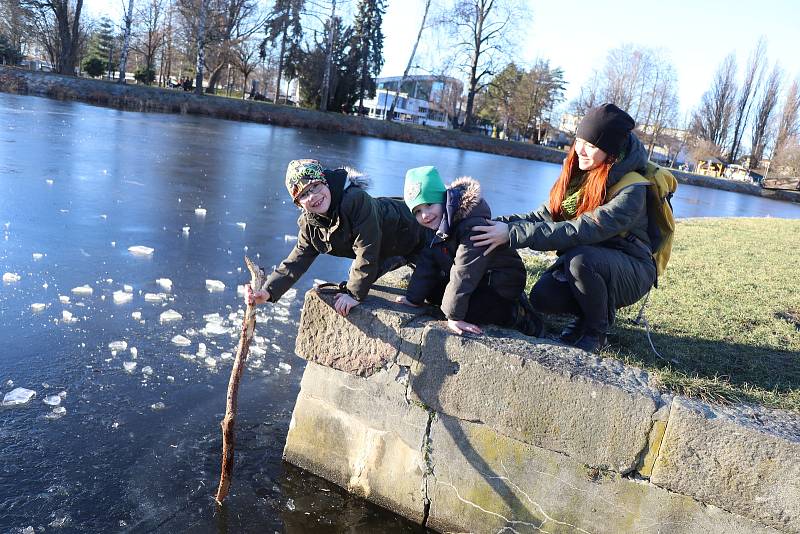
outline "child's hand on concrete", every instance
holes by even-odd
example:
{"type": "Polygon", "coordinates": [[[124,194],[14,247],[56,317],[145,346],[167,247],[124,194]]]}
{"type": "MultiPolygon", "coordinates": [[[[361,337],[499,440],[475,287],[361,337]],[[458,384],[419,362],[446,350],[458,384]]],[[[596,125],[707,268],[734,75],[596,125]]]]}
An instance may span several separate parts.
{"type": "Polygon", "coordinates": [[[334,307],[337,313],[344,317],[347,316],[351,309],[359,304],[359,302],[349,295],[345,293],[340,293],[336,295],[334,303],[334,307]]]}
{"type": "Polygon", "coordinates": [[[405,305],[413,307],[419,307],[419,305],[412,302],[407,299],[406,296],[400,296],[396,297],[395,302],[405,305]]]}
{"type": "Polygon", "coordinates": [[[481,329],[476,325],[460,320],[448,320],[448,328],[453,332],[459,335],[463,335],[464,332],[466,332],[478,335],[482,335],[483,333],[481,329]]]}

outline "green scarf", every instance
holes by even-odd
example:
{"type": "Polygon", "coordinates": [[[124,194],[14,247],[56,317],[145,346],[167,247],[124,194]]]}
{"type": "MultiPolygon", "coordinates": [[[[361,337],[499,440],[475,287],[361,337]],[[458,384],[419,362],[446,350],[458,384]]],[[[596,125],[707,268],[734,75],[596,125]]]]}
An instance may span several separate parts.
{"type": "Polygon", "coordinates": [[[572,219],[576,216],[583,186],[585,183],[586,173],[580,172],[582,173],[576,173],[571,179],[566,192],[565,197],[561,204],[562,212],[565,219],[572,219]]]}

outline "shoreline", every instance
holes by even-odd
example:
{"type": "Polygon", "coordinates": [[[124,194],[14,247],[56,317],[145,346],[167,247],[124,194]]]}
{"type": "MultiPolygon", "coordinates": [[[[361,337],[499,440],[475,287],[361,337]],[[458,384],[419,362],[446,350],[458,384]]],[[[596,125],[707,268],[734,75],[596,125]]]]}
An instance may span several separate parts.
{"type": "MultiPolygon", "coordinates": [[[[539,145],[498,139],[452,130],[445,130],[261,102],[206,95],[202,96],[178,90],[126,84],[122,85],[113,82],[66,76],[54,73],[31,71],[13,67],[0,66],[0,92],[78,102],[128,111],[188,114],[238,121],[352,134],[410,143],[447,147],[531,160],[560,164],[565,156],[563,151],[539,145]]],[[[764,189],[757,185],[709,177],[671,169],[679,183],[723,190],[778,200],[800,203],[800,192],[764,189]]]]}

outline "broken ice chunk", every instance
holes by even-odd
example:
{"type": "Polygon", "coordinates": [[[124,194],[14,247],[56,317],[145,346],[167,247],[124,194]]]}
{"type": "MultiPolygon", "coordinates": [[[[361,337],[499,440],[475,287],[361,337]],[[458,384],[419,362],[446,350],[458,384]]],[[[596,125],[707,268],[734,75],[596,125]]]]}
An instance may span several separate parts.
{"type": "Polygon", "coordinates": [[[37,261],[42,259],[44,255],[41,253],[32,253],[32,258],[37,261]]]}
{"type": "Polygon", "coordinates": [[[187,346],[191,345],[191,340],[186,337],[182,335],[175,335],[171,340],[172,343],[177,345],[180,346],[187,346]]]}
{"type": "Polygon", "coordinates": [[[126,350],[128,345],[126,341],[122,340],[123,341],[113,341],[108,344],[108,348],[113,351],[122,351],[126,350]]]}
{"type": "Polygon", "coordinates": [[[256,346],[251,346],[249,350],[250,354],[254,356],[255,357],[262,357],[266,355],[266,350],[260,347],[256,346]]]}
{"type": "Polygon", "coordinates": [[[146,293],[144,296],[145,301],[148,302],[160,302],[166,299],[167,295],[164,293],[146,293]]]}
{"type": "Polygon", "coordinates": [[[165,404],[162,402],[158,402],[153,404],[150,406],[151,409],[156,411],[165,409],[165,404]]]}
{"type": "Polygon", "coordinates": [[[201,342],[198,345],[197,355],[201,357],[205,356],[206,354],[207,349],[206,344],[201,342]]]}
{"type": "Polygon", "coordinates": [[[141,313],[140,311],[136,311],[131,313],[131,317],[135,320],[141,320],[141,313]]]}
{"type": "Polygon", "coordinates": [[[142,374],[146,376],[149,376],[153,374],[153,370],[151,366],[146,366],[142,368],[142,374]]]}
{"type": "Polygon", "coordinates": [[[73,317],[72,313],[66,310],[62,310],[62,320],[63,322],[68,324],[73,323],[78,321],[78,319],[73,317]]]}
{"type": "Polygon", "coordinates": [[[127,293],[131,293],[133,292],[133,288],[131,285],[125,284],[123,287],[123,291],[127,293]]]}
{"type": "Polygon", "coordinates": [[[220,354],[221,359],[226,360],[232,359],[233,355],[231,352],[224,352],[220,354]]]}
{"type": "Polygon", "coordinates": [[[3,282],[10,283],[16,282],[20,280],[22,278],[17,273],[5,272],[2,278],[3,282]]]}
{"type": "Polygon", "coordinates": [[[247,229],[246,228],[246,223],[244,222],[238,222],[235,224],[243,230],[247,229]]]}
{"type": "Polygon", "coordinates": [[[53,185],[54,181],[53,179],[46,179],[46,183],[49,185],[53,185]]]}
{"type": "Polygon", "coordinates": [[[160,314],[160,322],[166,322],[177,321],[182,319],[182,315],[174,310],[170,309],[160,314]]]}
{"type": "Polygon", "coordinates": [[[184,226],[182,229],[183,234],[188,235],[190,231],[190,226],[184,226]]]}
{"type": "Polygon", "coordinates": [[[195,359],[195,355],[194,354],[184,353],[180,353],[180,356],[184,358],[184,359],[193,360],[195,359]]]}
{"type": "Polygon", "coordinates": [[[216,367],[217,363],[217,359],[216,361],[213,357],[208,356],[210,357],[206,357],[204,361],[207,366],[212,367],[216,367]]]}
{"type": "Polygon", "coordinates": [[[206,287],[209,292],[220,291],[224,291],[226,285],[221,281],[217,280],[213,280],[207,279],[206,282],[206,287]]]}
{"type": "Polygon", "coordinates": [[[149,256],[153,254],[154,250],[153,248],[141,245],[135,245],[137,246],[132,246],[128,248],[129,252],[135,255],[149,256]]]}
{"type": "Polygon", "coordinates": [[[92,287],[87,284],[85,285],[76,287],[71,290],[73,294],[85,296],[92,295],[93,291],[92,287]]]}
{"type": "Polygon", "coordinates": [[[117,290],[113,294],[113,299],[116,304],[122,304],[132,301],[133,297],[132,293],[117,290]]]}
{"type": "Polygon", "coordinates": [[[48,395],[50,396],[46,396],[43,400],[44,404],[46,404],[52,406],[56,406],[60,405],[62,398],[61,396],[57,395],[48,395]]]}
{"type": "Polygon", "coordinates": [[[205,334],[210,336],[223,335],[229,333],[228,329],[218,322],[208,322],[205,327],[205,334]]]}
{"type": "Polygon", "coordinates": [[[50,413],[44,417],[49,420],[53,420],[58,419],[62,417],[66,414],[66,410],[63,406],[59,406],[54,408],[50,413]]]}
{"type": "Polygon", "coordinates": [[[36,395],[35,391],[26,388],[18,387],[6,394],[3,399],[3,406],[11,406],[24,404],[28,402],[36,395]]]}
{"type": "Polygon", "coordinates": [[[291,371],[291,365],[285,362],[280,362],[278,365],[278,367],[282,370],[287,373],[291,371]]]}
{"type": "Polygon", "coordinates": [[[130,352],[134,360],[135,358],[136,360],[138,353],[138,349],[134,346],[130,348],[130,352]]]}
{"type": "Polygon", "coordinates": [[[127,361],[123,363],[123,367],[126,372],[132,373],[135,369],[138,363],[130,361],[127,361]]]}
{"type": "Polygon", "coordinates": [[[60,303],[64,304],[68,304],[70,301],[70,296],[60,295],[59,298],[60,303]]]}
{"type": "Polygon", "coordinates": [[[207,210],[204,208],[196,208],[195,211],[195,215],[199,217],[205,217],[207,213],[207,210]]]}
{"type": "Polygon", "coordinates": [[[172,291],[173,281],[167,278],[160,278],[156,280],[157,284],[167,291],[172,291]]]}
{"type": "Polygon", "coordinates": [[[32,311],[37,313],[42,311],[45,309],[46,305],[43,303],[34,303],[30,305],[32,311]]]}
{"type": "Polygon", "coordinates": [[[214,312],[216,313],[206,314],[203,315],[203,319],[208,322],[223,322],[223,318],[219,315],[219,313],[214,312]]]}

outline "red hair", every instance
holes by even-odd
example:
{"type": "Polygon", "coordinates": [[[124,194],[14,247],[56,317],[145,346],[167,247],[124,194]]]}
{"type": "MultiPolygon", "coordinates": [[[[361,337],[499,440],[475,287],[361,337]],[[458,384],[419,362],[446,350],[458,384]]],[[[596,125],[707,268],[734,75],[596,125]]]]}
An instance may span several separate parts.
{"type": "MultiPolygon", "coordinates": [[[[594,169],[587,172],[586,180],[581,190],[576,216],[594,210],[604,202],[606,194],[606,186],[609,172],[616,158],[609,156],[604,162],[594,169]]],[[[557,221],[565,219],[562,208],[562,203],[565,198],[571,180],[575,173],[580,172],[574,142],[568,152],[563,164],[561,174],[551,189],[549,199],[549,208],[552,218],[557,221]]]]}

